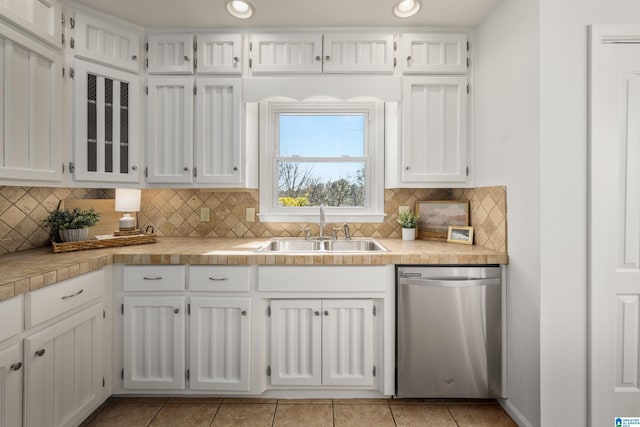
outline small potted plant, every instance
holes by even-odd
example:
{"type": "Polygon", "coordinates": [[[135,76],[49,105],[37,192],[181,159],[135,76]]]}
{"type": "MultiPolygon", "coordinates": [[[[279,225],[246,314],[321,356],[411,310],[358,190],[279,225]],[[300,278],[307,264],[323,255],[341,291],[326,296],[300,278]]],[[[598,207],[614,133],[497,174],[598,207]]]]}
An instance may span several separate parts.
{"type": "Polygon", "coordinates": [[[57,209],[51,212],[44,222],[45,226],[51,227],[51,239],[56,240],[60,239],[67,242],[88,240],[88,227],[93,226],[98,223],[101,214],[97,212],[92,208],[88,210],[81,210],[75,207],[72,211],[65,209],[57,209]]]}
{"type": "Polygon", "coordinates": [[[398,222],[402,227],[402,240],[415,240],[415,235],[418,218],[418,215],[411,212],[412,211],[407,210],[400,213],[398,217],[398,222]]]}

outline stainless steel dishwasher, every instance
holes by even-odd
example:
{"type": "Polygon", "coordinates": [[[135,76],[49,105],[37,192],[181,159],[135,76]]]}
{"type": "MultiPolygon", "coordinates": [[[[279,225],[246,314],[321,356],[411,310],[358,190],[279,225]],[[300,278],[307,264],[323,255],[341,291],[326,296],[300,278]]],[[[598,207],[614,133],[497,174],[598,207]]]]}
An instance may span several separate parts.
{"type": "Polygon", "coordinates": [[[501,380],[501,267],[398,267],[397,276],[397,397],[446,398],[494,398],[500,396],[501,380]]]}

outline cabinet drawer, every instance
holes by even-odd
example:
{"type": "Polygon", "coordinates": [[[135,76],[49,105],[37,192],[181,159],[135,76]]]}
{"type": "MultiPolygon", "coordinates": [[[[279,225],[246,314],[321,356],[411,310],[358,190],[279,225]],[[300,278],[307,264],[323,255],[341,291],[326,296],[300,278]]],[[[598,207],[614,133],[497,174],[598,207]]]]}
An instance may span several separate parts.
{"type": "Polygon", "coordinates": [[[189,289],[197,291],[226,292],[248,292],[250,289],[251,273],[251,267],[247,266],[191,266],[189,272],[189,289]]]}
{"type": "Polygon", "coordinates": [[[27,294],[25,307],[26,313],[26,327],[29,328],[46,321],[82,305],[88,302],[99,298],[104,295],[104,274],[103,270],[85,274],[27,294]]]}
{"type": "Polygon", "coordinates": [[[385,292],[388,284],[393,282],[393,266],[266,266],[260,266],[258,273],[258,290],[273,292],[385,292]]]}
{"type": "Polygon", "coordinates": [[[185,266],[163,266],[151,265],[149,266],[124,266],[124,291],[181,291],[185,290],[185,266]]]}
{"type": "Polygon", "coordinates": [[[0,342],[23,331],[24,321],[24,302],[22,294],[4,301],[0,302],[0,325],[3,325],[0,329],[0,342]]]}

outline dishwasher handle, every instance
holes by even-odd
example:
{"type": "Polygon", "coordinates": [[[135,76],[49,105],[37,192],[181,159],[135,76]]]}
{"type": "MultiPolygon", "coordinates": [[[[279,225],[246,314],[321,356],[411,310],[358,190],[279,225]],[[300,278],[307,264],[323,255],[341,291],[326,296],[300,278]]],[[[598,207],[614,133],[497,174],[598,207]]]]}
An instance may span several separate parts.
{"type": "Polygon", "coordinates": [[[445,278],[426,278],[400,278],[399,284],[404,285],[411,285],[437,287],[450,287],[454,288],[459,287],[470,287],[491,286],[500,285],[502,279],[496,278],[462,278],[458,277],[449,279],[445,278]]]}

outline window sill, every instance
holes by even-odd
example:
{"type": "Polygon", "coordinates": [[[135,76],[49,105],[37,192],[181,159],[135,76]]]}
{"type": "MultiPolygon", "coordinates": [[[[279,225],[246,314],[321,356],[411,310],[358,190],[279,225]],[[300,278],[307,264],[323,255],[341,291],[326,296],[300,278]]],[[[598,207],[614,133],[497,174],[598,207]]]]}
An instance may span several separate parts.
{"type": "MultiPolygon", "coordinates": [[[[266,223],[275,222],[310,223],[319,223],[319,215],[316,213],[303,214],[305,213],[296,214],[286,213],[259,213],[260,222],[266,223]]],[[[340,215],[326,214],[325,217],[325,223],[383,223],[385,219],[386,214],[344,214],[340,215]]]]}

